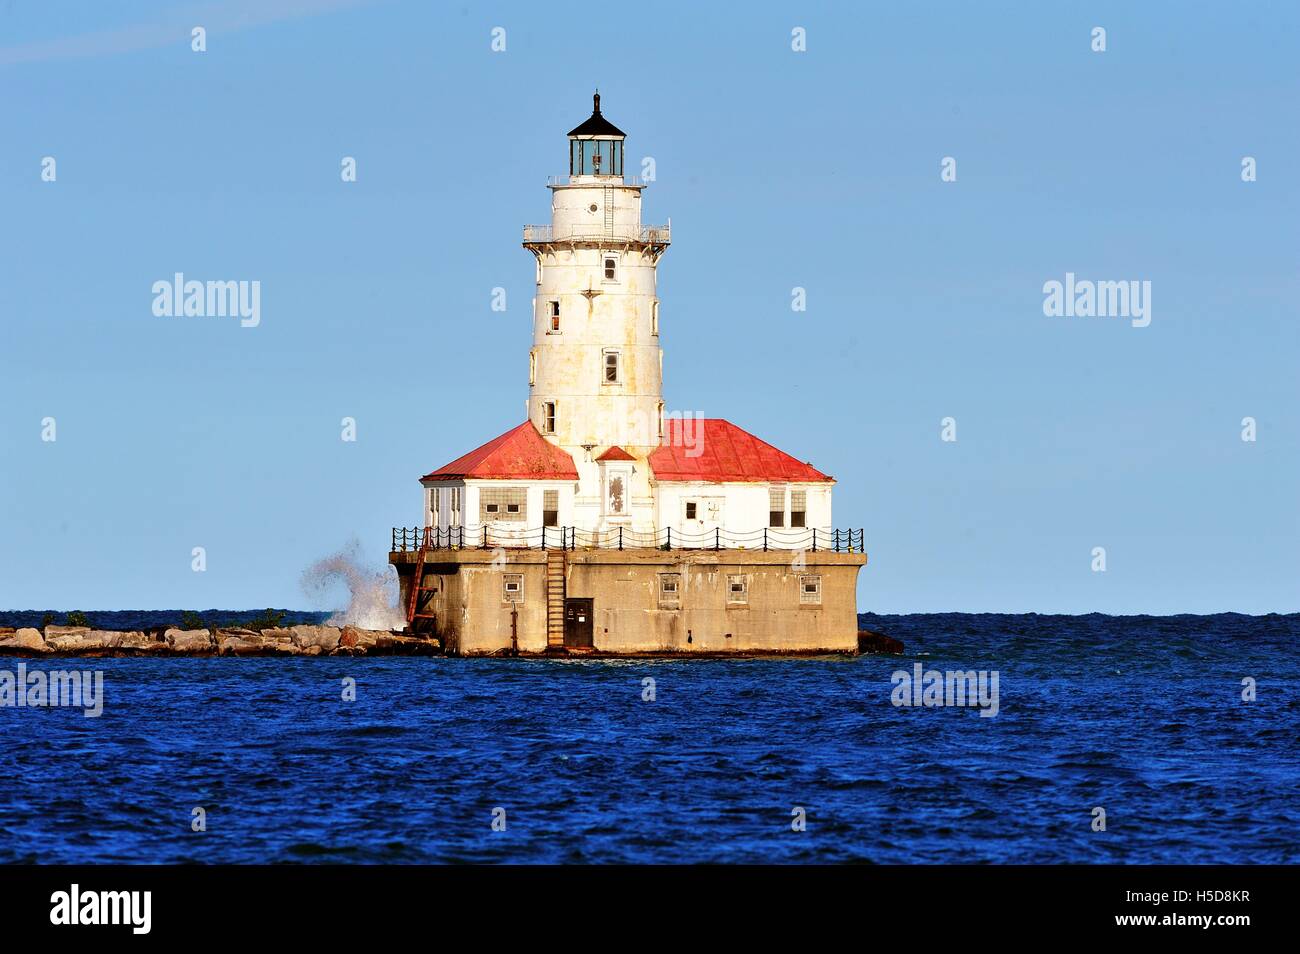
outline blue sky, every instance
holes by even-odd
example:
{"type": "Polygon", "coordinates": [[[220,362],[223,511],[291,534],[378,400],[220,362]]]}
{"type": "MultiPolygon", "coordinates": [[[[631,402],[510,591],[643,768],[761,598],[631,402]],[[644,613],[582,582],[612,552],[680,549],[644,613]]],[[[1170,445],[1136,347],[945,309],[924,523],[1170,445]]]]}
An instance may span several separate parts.
{"type": "Polygon", "coordinates": [[[748,4],[744,16],[695,4],[624,5],[564,16],[548,5],[268,0],[264,3],[0,3],[0,608],[304,607],[303,568],[355,537],[380,569],[390,526],[419,521],[419,476],[523,420],[533,269],[519,227],[548,220],[547,176],[567,171],[565,132],[586,117],[597,84],[606,115],[628,132],[628,167],[656,159],[644,218],[674,223],[673,247],[659,268],[667,407],[729,419],[837,477],[835,524],[865,527],[871,561],[858,588],[861,611],[1259,612],[1300,610],[1297,266],[1300,9],[1291,4],[931,4],[748,4]],[[192,278],[261,281],[261,325],[153,316],[151,285],[180,271],[192,278]],[[1152,323],[1043,316],[1043,283],[1069,272],[1095,280],[1150,280],[1152,323]],[[190,27],[208,24],[207,52],[190,50],[190,27]],[[357,158],[358,182],[340,181],[341,157],[357,158]],[[1242,157],[1257,158],[1258,182],[1241,181],[1242,157]],[[357,442],[339,440],[343,416],[357,419],[357,442]],[[208,571],[191,572],[192,547],[206,547],[208,571]],[[940,181],[942,157],[957,159],[957,182],[940,181]],[[1107,52],[1091,51],[1092,27],[1107,28],[1107,52]],[[790,310],[793,287],[807,288],[807,312],[790,310]],[[1244,416],[1258,420],[1258,441],[1240,440],[1244,416]],[[494,286],[507,289],[507,312],[489,309],[494,286]],[[939,440],[945,416],[957,419],[957,442],[939,440]],[[42,157],[56,158],[57,181],[41,181],[42,157]],[[807,29],[807,52],[790,50],[795,26],[807,29]],[[494,26],[506,28],[506,52],[490,50],[494,26]],[[44,417],[56,418],[57,441],[40,440],[44,417]],[[1091,571],[1096,546],[1107,549],[1107,572],[1091,571]]]}

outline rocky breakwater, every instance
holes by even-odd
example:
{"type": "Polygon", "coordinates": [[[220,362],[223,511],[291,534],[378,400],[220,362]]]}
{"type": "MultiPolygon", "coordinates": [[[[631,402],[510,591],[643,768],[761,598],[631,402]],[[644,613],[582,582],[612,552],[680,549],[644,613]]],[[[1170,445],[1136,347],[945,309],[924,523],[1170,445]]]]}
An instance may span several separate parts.
{"type": "Polygon", "coordinates": [[[443,651],[439,642],[392,631],[367,630],[349,626],[342,627],[302,625],[258,630],[233,628],[199,629],[162,628],[142,631],[97,630],[91,627],[50,625],[43,628],[0,628],[0,655],[105,657],[110,656],[350,656],[401,655],[439,655],[443,651]]]}

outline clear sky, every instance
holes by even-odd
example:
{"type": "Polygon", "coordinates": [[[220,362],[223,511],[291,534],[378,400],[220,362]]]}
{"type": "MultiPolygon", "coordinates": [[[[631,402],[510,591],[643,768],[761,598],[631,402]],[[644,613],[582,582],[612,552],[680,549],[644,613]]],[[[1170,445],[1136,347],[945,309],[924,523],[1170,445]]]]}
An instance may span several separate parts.
{"type": "Polygon", "coordinates": [[[549,220],[547,176],[567,171],[566,131],[587,116],[598,84],[605,114],[628,133],[629,170],[654,157],[645,220],[673,222],[673,246],[659,267],[667,408],[729,419],[836,477],[835,524],[865,528],[870,558],[858,591],[862,611],[1259,612],[1300,610],[1299,234],[1300,222],[1300,7],[1292,3],[749,4],[714,10],[696,2],[581,6],[284,0],[196,3],[9,2],[0,18],[0,608],[304,607],[302,569],[355,537],[382,569],[390,526],[420,521],[419,475],[523,421],[534,267],[519,228],[549,220]],[[152,284],[179,272],[196,279],[261,281],[260,323],[154,316],[152,284]],[[1070,272],[1082,279],[1151,281],[1151,322],[1043,315],[1044,283],[1070,272]],[[191,27],[207,27],[207,52],[191,50],[191,27]],[[342,157],[356,157],[357,182],[341,181],[342,157]],[[341,418],[356,418],[357,441],[341,441],[341,418]],[[207,572],[191,571],[193,547],[207,549],[207,572]],[[1257,160],[1257,182],[1241,181],[1245,156],[1257,160]],[[957,181],[941,181],[943,157],[956,159],[957,181]],[[941,441],[942,418],[956,419],[956,442],[941,441]],[[1242,441],[1242,418],[1257,420],[1257,441],[1242,441]],[[490,310],[496,286],[507,289],[507,311],[490,310]],[[791,310],[793,288],[806,288],[807,311],[791,310]],[[1106,52],[1093,52],[1093,27],[1106,28],[1106,52]],[[806,29],[806,52],[791,50],[793,28],[806,29]],[[1106,572],[1093,572],[1094,547],[1106,548],[1106,572]],[[505,52],[492,51],[492,28],[505,28],[505,52]],[[41,181],[45,156],[55,158],[56,181],[41,181]],[[55,418],[56,441],[42,440],[43,418],[55,418]]]}

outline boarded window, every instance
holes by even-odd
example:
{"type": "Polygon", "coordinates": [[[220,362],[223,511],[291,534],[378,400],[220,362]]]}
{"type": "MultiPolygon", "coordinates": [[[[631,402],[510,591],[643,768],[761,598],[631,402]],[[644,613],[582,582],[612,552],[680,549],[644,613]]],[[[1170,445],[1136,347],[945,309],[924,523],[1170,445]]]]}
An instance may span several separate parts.
{"type": "Polygon", "coordinates": [[[548,527],[553,527],[558,526],[558,490],[543,490],[543,526],[548,527]]]}
{"type": "Polygon", "coordinates": [[[790,527],[801,528],[806,526],[806,490],[800,489],[791,489],[790,519],[790,527]]]}
{"type": "Polygon", "coordinates": [[[744,604],[748,602],[748,592],[747,587],[748,577],[745,575],[728,575],[728,590],[727,601],[731,604],[744,604]]]}
{"type": "Polygon", "coordinates": [[[785,508],[786,484],[771,484],[769,490],[769,527],[780,528],[785,526],[785,508]]]}
{"type": "Polygon", "coordinates": [[[625,476],[620,473],[613,473],[608,476],[608,514],[624,514],[626,493],[625,476]]]}
{"type": "Polygon", "coordinates": [[[678,605],[680,601],[680,573],[664,573],[659,575],[659,605],[678,605]]]}
{"type": "Polygon", "coordinates": [[[522,574],[503,574],[503,589],[502,598],[504,602],[523,602],[523,579],[522,574]]]}
{"type": "Polygon", "coordinates": [[[497,521],[522,521],[526,519],[526,491],[522,488],[484,488],[479,491],[480,505],[480,522],[497,521]]]}
{"type": "Polygon", "coordinates": [[[821,581],[821,575],[805,575],[799,577],[800,597],[800,604],[806,605],[821,604],[822,600],[821,581]]]}

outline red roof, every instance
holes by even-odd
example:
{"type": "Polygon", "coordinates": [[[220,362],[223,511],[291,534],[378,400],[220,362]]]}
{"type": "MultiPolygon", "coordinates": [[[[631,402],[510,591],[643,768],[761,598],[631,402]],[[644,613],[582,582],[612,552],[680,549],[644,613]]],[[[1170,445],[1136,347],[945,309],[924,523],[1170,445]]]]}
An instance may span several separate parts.
{"type": "Polygon", "coordinates": [[[666,421],[664,442],[647,459],[657,481],[751,482],[787,481],[794,482],[832,482],[833,478],[785,453],[726,420],[670,418],[666,421]]]}
{"type": "Polygon", "coordinates": [[[635,461],[635,457],[619,446],[612,446],[607,450],[596,458],[597,461],[635,461]]]}
{"type": "Polygon", "coordinates": [[[578,475],[571,456],[542,437],[530,420],[459,458],[424,476],[420,480],[487,479],[577,479],[578,475]]]}

